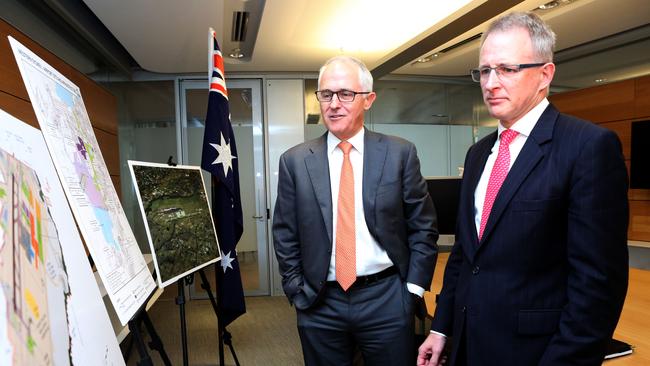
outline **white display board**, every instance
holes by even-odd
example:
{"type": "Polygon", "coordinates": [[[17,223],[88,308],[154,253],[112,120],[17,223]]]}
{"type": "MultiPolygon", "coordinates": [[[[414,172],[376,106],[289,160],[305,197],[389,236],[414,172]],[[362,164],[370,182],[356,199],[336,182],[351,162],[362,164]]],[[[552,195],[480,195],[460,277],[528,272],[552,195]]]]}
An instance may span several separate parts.
{"type": "Polygon", "coordinates": [[[70,365],[71,360],[73,365],[124,365],[124,361],[93,273],[52,161],[49,156],[41,132],[0,110],[0,365],[70,365]]]}
{"type": "Polygon", "coordinates": [[[59,72],[13,38],[8,36],[15,57],[52,159],[74,215],[120,322],[125,325],[144,303],[155,287],[155,283],[130,227],[111,180],[81,96],[80,89],[59,72]]]}

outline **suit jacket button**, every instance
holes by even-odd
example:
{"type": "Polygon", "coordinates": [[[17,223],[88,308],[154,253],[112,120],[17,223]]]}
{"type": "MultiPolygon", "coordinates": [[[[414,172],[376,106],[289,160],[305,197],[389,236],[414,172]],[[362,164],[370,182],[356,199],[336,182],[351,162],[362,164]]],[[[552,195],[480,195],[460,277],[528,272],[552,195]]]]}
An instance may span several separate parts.
{"type": "Polygon", "coordinates": [[[475,266],[472,271],[473,276],[474,275],[477,275],[479,272],[479,266],[475,266]]]}
{"type": "Polygon", "coordinates": [[[464,314],[466,311],[466,306],[463,306],[461,310],[464,314]]]}

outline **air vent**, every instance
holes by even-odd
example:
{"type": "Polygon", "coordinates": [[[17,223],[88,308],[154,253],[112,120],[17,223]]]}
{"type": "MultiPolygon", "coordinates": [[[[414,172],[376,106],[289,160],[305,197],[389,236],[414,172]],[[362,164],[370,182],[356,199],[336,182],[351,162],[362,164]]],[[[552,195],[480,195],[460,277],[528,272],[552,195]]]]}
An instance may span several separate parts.
{"type": "Polygon", "coordinates": [[[233,18],[232,24],[231,41],[234,42],[244,42],[246,38],[247,31],[250,13],[246,11],[233,11],[233,18]]]}
{"type": "Polygon", "coordinates": [[[475,35],[459,42],[444,49],[440,51],[437,52],[441,53],[445,53],[471,42],[475,40],[480,38],[482,35],[482,33],[479,33],[475,35]]]}

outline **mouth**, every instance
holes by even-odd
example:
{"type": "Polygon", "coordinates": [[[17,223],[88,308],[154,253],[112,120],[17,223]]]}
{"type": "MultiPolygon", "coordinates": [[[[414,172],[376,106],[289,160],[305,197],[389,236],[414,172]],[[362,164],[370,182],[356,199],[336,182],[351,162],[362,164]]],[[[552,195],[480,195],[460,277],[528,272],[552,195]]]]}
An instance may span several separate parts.
{"type": "Polygon", "coordinates": [[[345,115],[341,114],[331,114],[327,116],[330,120],[335,121],[341,119],[345,117],[345,115]]]}
{"type": "Polygon", "coordinates": [[[502,102],[507,101],[507,98],[501,97],[487,97],[486,100],[487,103],[493,104],[497,104],[502,102]]]}

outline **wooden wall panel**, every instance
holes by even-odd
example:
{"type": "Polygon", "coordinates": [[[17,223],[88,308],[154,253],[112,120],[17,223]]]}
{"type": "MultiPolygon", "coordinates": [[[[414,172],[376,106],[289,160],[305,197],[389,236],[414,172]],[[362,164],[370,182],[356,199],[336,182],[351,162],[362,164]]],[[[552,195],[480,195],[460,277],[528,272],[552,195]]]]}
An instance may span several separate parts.
{"type": "Polygon", "coordinates": [[[650,190],[648,189],[629,189],[628,196],[630,200],[646,201],[650,201],[650,190]]]}
{"type": "Polygon", "coordinates": [[[650,206],[649,201],[630,201],[630,224],[628,234],[628,240],[650,241],[650,206]]]}
{"type": "Polygon", "coordinates": [[[82,91],[82,97],[92,124],[95,127],[103,130],[114,135],[118,135],[117,112],[117,103],[115,98],[112,94],[102,87],[92,87],[96,85],[93,81],[84,78],[75,83],[82,91]],[[96,101],[98,100],[104,101],[101,103],[90,103],[86,101],[96,101]]]}
{"type": "Polygon", "coordinates": [[[17,118],[39,129],[38,123],[12,52],[7,36],[10,35],[34,52],[80,88],[84,104],[86,108],[102,154],[114,184],[117,182],[118,191],[119,195],[120,170],[118,137],[117,104],[115,97],[107,90],[48,51],[1,19],[0,20],[0,107],[17,118]]]}
{"type": "MultiPolygon", "coordinates": [[[[631,143],[631,123],[635,120],[643,120],[650,119],[650,75],[638,78],[554,95],[549,98],[561,112],[578,116],[599,124],[604,127],[613,130],[620,138],[629,176],[631,143]]],[[[629,240],[650,242],[650,189],[629,189],[628,196],[630,207],[630,225],[627,236],[629,240]]]]}
{"type": "Polygon", "coordinates": [[[110,134],[94,127],[94,132],[100,149],[106,165],[110,175],[115,175],[119,177],[120,173],[119,150],[113,151],[118,145],[118,138],[116,135],[110,134]]]}
{"type": "Polygon", "coordinates": [[[630,160],[631,144],[631,121],[627,120],[624,121],[606,122],[599,125],[614,131],[618,136],[621,141],[623,153],[626,160],[630,160]]]}
{"type": "Polygon", "coordinates": [[[121,201],[121,183],[120,176],[118,175],[111,175],[110,179],[111,178],[113,185],[115,188],[117,194],[121,201]]]}
{"type": "Polygon", "coordinates": [[[635,115],[639,117],[650,117],[650,76],[647,76],[636,79],[635,88],[635,115]]]}
{"type": "Polygon", "coordinates": [[[555,94],[549,97],[550,101],[562,112],[597,123],[622,120],[627,119],[634,119],[635,99],[635,80],[627,80],[625,81],[557,94],[555,94]]]}
{"type": "Polygon", "coordinates": [[[35,113],[32,106],[29,102],[22,99],[17,98],[13,96],[0,91],[0,107],[6,112],[26,123],[32,126],[40,129],[37,120],[35,113]]]}

